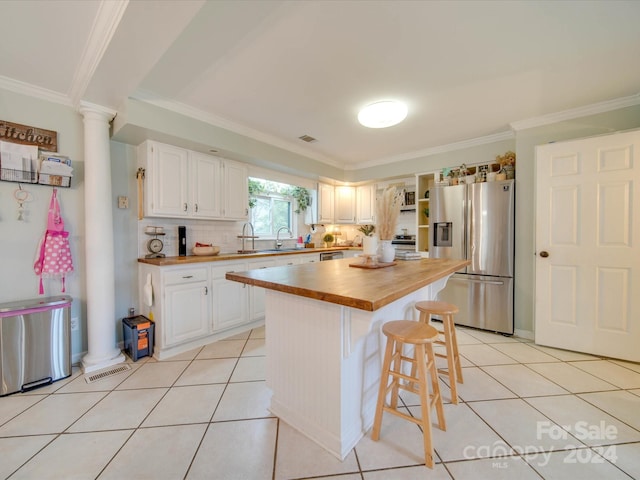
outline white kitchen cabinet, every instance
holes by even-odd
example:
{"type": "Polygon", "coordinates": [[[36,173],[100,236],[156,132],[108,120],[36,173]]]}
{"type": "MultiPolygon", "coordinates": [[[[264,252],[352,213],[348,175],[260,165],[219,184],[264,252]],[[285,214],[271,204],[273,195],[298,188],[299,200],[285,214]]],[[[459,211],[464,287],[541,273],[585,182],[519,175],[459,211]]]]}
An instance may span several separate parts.
{"type": "Polygon", "coordinates": [[[320,256],[318,253],[310,254],[303,254],[298,254],[277,256],[275,261],[277,266],[297,265],[305,263],[313,263],[319,261],[320,256]]]}
{"type": "Polygon", "coordinates": [[[246,220],[248,213],[247,169],[244,164],[152,141],[147,141],[138,146],[138,162],[140,167],[145,169],[144,208],[145,216],[155,217],[237,220],[246,220]]]}
{"type": "Polygon", "coordinates": [[[354,224],[356,221],[356,194],[355,187],[349,186],[336,186],[334,192],[335,197],[334,214],[334,221],[338,224],[354,224]]]}
{"type": "MultiPolygon", "coordinates": [[[[264,319],[265,315],[265,289],[261,287],[251,286],[249,288],[249,297],[250,319],[253,320],[257,320],[264,319]]],[[[262,269],[276,266],[275,259],[270,258],[268,259],[261,259],[250,261],[248,266],[249,270],[258,269],[262,269]]]]}
{"type": "Polygon", "coordinates": [[[189,185],[189,160],[188,151],[177,147],[153,142],[145,142],[138,147],[138,157],[140,165],[145,169],[144,210],[146,216],[179,217],[188,217],[189,185]]]}
{"type": "Polygon", "coordinates": [[[223,213],[223,218],[229,220],[246,220],[248,217],[248,168],[243,164],[228,160],[224,160],[223,167],[223,184],[220,186],[223,193],[224,202],[223,213]]]}
{"type": "Polygon", "coordinates": [[[171,346],[205,336],[210,333],[210,310],[208,269],[204,267],[173,270],[163,273],[161,283],[161,289],[164,299],[164,337],[162,342],[163,346],[171,346]]]}
{"type": "Polygon", "coordinates": [[[376,200],[375,196],[376,192],[376,187],[374,183],[370,185],[364,185],[356,187],[356,224],[362,225],[365,224],[375,224],[375,216],[376,200]]]}
{"type": "Polygon", "coordinates": [[[302,254],[296,255],[301,258],[300,259],[300,263],[314,263],[319,261],[320,254],[319,256],[318,252],[313,254],[302,254]]]}
{"type": "Polygon", "coordinates": [[[191,209],[190,214],[194,217],[207,219],[219,218],[223,216],[221,205],[222,198],[221,197],[222,189],[216,187],[221,175],[221,159],[208,155],[197,152],[190,152],[190,173],[191,199],[189,204],[191,209]]]}
{"type": "Polygon", "coordinates": [[[375,184],[356,187],[345,185],[334,186],[320,183],[318,186],[318,223],[327,224],[371,224],[375,223],[375,184]]]}
{"type": "Polygon", "coordinates": [[[335,216],[334,207],[335,195],[334,186],[326,184],[318,183],[318,223],[323,224],[330,224],[334,223],[334,214],[335,216]]]}
{"type": "Polygon", "coordinates": [[[213,306],[213,328],[214,332],[223,330],[246,323],[248,319],[249,288],[244,284],[226,280],[225,275],[230,272],[237,271],[245,271],[249,268],[247,262],[225,262],[225,265],[215,265],[211,267],[212,278],[213,306]]]}

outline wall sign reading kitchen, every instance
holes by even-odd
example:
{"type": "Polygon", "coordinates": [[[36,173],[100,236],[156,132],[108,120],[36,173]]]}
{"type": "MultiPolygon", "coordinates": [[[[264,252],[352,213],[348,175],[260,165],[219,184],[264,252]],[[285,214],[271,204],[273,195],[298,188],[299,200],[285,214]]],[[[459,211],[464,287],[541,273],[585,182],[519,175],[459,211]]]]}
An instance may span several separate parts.
{"type": "Polygon", "coordinates": [[[52,152],[57,152],[57,132],[30,126],[0,120],[0,140],[27,145],[35,145],[44,150],[52,152]]]}
{"type": "Polygon", "coordinates": [[[69,187],[72,175],[71,161],[68,157],[57,154],[57,132],[0,120],[0,180],[7,181],[33,184],[37,183],[52,186],[69,187]]]}

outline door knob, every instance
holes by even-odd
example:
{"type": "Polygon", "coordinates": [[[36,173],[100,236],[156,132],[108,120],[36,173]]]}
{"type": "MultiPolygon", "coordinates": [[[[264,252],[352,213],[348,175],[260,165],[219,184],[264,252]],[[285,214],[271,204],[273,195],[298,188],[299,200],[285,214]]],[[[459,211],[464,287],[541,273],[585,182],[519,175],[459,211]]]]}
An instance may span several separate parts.
{"type": "Polygon", "coordinates": [[[549,253],[546,251],[541,251],[539,255],[544,258],[545,258],[549,257],[549,253]]]}

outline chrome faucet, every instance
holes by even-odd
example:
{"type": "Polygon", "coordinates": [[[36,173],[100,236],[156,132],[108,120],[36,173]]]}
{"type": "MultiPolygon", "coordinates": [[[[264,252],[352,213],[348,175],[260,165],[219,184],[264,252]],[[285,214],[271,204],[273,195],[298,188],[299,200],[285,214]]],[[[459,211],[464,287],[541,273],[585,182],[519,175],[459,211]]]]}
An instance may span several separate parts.
{"type": "Polygon", "coordinates": [[[281,231],[284,230],[288,231],[290,236],[289,238],[293,238],[293,234],[289,228],[285,226],[278,228],[276,239],[276,249],[280,249],[281,245],[282,247],[282,243],[280,240],[279,236],[281,231]]]}
{"type": "Polygon", "coordinates": [[[255,236],[254,229],[253,225],[249,222],[248,222],[243,225],[242,234],[242,251],[246,253],[245,246],[245,239],[247,238],[251,238],[252,242],[252,251],[255,251],[255,236]],[[250,226],[250,237],[247,237],[246,232],[247,225],[249,228],[250,226]]]}

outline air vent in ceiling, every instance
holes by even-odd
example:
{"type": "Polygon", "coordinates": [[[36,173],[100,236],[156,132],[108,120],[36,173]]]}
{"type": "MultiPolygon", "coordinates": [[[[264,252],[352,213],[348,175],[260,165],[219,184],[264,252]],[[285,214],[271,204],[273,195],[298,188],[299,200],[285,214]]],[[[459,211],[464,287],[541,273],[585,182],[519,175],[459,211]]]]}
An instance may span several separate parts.
{"type": "Polygon", "coordinates": [[[311,143],[317,140],[315,138],[308,135],[303,135],[299,137],[298,138],[308,143],[311,143]]]}

